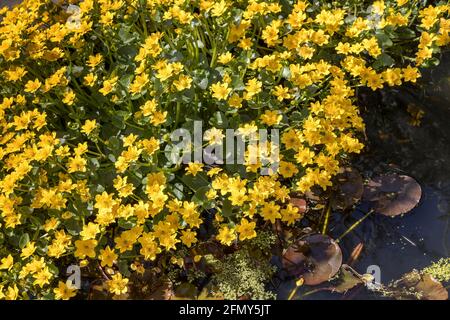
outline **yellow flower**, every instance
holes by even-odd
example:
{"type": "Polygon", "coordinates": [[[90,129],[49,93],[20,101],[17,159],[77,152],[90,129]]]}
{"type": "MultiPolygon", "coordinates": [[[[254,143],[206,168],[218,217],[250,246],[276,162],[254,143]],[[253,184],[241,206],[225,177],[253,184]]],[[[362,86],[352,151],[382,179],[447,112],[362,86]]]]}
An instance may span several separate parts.
{"type": "Polygon", "coordinates": [[[50,283],[50,281],[53,276],[53,274],[49,271],[48,267],[46,267],[42,270],[41,270],[34,275],[35,280],[34,280],[33,284],[36,285],[40,286],[42,288],[46,285],[50,283]]]}
{"type": "Polygon", "coordinates": [[[281,85],[279,85],[274,87],[273,93],[277,98],[278,101],[282,101],[285,99],[290,99],[291,97],[291,95],[289,93],[289,88],[284,87],[281,85]]]}
{"type": "Polygon", "coordinates": [[[129,86],[129,91],[131,94],[135,94],[140,93],[147,84],[149,81],[148,75],[146,74],[139,74],[141,75],[137,75],[133,81],[129,86]]]}
{"type": "Polygon", "coordinates": [[[95,203],[94,208],[98,209],[100,214],[101,213],[105,213],[110,212],[112,211],[112,207],[114,206],[116,202],[113,198],[113,194],[109,194],[105,191],[101,194],[99,194],[95,196],[95,203]]]}
{"type": "Polygon", "coordinates": [[[136,241],[137,241],[138,235],[135,235],[129,230],[127,231],[122,232],[122,234],[114,239],[116,244],[116,248],[118,248],[120,253],[122,253],[132,249],[136,241]]]}
{"type": "Polygon", "coordinates": [[[246,94],[245,98],[248,100],[253,99],[251,98],[262,91],[262,82],[258,81],[258,80],[253,78],[253,79],[248,80],[248,81],[245,86],[246,94]]]}
{"type": "Polygon", "coordinates": [[[282,115],[276,110],[266,110],[264,114],[260,116],[261,121],[265,124],[269,126],[271,126],[279,124],[282,118],[282,115]]]}
{"type": "Polygon", "coordinates": [[[104,249],[100,250],[99,258],[101,261],[101,265],[102,267],[109,266],[107,267],[112,267],[115,262],[118,258],[118,255],[114,252],[115,251],[108,246],[104,249]]]}
{"type": "Polygon", "coordinates": [[[96,128],[97,124],[95,119],[93,120],[86,120],[84,125],[81,128],[81,132],[86,133],[84,134],[88,135],[96,128]]]}
{"type": "Polygon", "coordinates": [[[99,88],[99,92],[105,96],[112,92],[114,89],[118,79],[118,77],[116,76],[108,80],[106,80],[103,82],[103,86],[100,90],[99,88]]]}
{"type": "Polygon", "coordinates": [[[408,67],[402,69],[403,77],[404,80],[406,81],[415,83],[417,79],[421,76],[419,71],[418,68],[413,67],[409,65],[408,67]]]}
{"type": "Polygon", "coordinates": [[[224,140],[225,135],[223,134],[221,129],[213,128],[211,128],[206,131],[204,135],[204,140],[205,140],[211,145],[218,145],[222,144],[223,138],[224,140]]]}
{"type": "Polygon", "coordinates": [[[167,111],[162,112],[158,111],[156,111],[151,115],[150,120],[150,121],[153,125],[157,126],[164,123],[166,120],[167,115],[167,111]]]}
{"type": "Polygon", "coordinates": [[[281,219],[282,221],[287,223],[287,225],[291,225],[296,221],[301,218],[301,215],[298,208],[290,204],[288,204],[287,207],[281,210],[281,219]]]}
{"type": "Polygon", "coordinates": [[[18,288],[16,284],[12,285],[14,286],[9,286],[7,290],[6,289],[5,298],[7,300],[16,300],[18,297],[19,292],[18,288]]]}
{"type": "Polygon", "coordinates": [[[103,61],[103,58],[101,54],[99,52],[98,54],[89,56],[88,59],[87,63],[86,63],[90,68],[94,68],[98,65],[103,61]]]}
{"type": "Polygon", "coordinates": [[[233,56],[230,52],[226,52],[226,53],[221,54],[218,58],[219,63],[223,64],[227,64],[231,61],[233,60],[233,56]]]}
{"type": "Polygon", "coordinates": [[[308,148],[304,147],[306,148],[301,148],[295,156],[296,161],[300,164],[305,167],[306,166],[313,163],[313,159],[315,155],[313,151],[312,151],[308,148]]]}
{"type": "Polygon", "coordinates": [[[51,230],[55,230],[58,226],[60,222],[59,221],[57,218],[51,217],[53,218],[47,219],[43,227],[46,232],[50,232],[51,230]]]}
{"type": "Polygon", "coordinates": [[[229,227],[225,225],[221,227],[217,236],[217,240],[219,240],[223,245],[227,245],[228,246],[236,239],[235,230],[233,229],[227,228],[229,227]]]}
{"type": "Polygon", "coordinates": [[[144,105],[141,106],[140,109],[141,110],[143,115],[146,117],[151,115],[156,111],[157,103],[155,99],[153,99],[145,102],[144,105]]]}
{"type": "Polygon", "coordinates": [[[231,107],[238,109],[242,107],[242,103],[243,99],[238,95],[240,94],[235,93],[229,98],[228,103],[231,107]]]}
{"type": "Polygon", "coordinates": [[[208,176],[211,177],[221,172],[223,169],[219,167],[214,167],[216,168],[211,168],[207,173],[208,176]]]}
{"type": "Polygon", "coordinates": [[[196,233],[195,231],[188,230],[184,230],[182,231],[182,235],[180,238],[183,244],[187,246],[188,248],[192,246],[192,244],[197,242],[196,233]]]}
{"type": "Polygon", "coordinates": [[[219,82],[211,85],[212,96],[217,99],[219,100],[223,100],[227,99],[228,96],[231,91],[230,87],[229,89],[227,83],[221,83],[219,82]]]}
{"type": "Polygon", "coordinates": [[[25,259],[29,257],[34,253],[36,249],[35,244],[34,242],[28,242],[28,244],[22,249],[21,256],[24,260],[25,259]]]}
{"type": "Polygon", "coordinates": [[[275,220],[279,218],[281,218],[280,210],[280,206],[275,204],[272,202],[268,203],[265,203],[262,209],[261,210],[261,216],[267,221],[271,221],[271,223],[275,223],[275,220]]]}
{"type": "Polygon", "coordinates": [[[212,8],[212,15],[213,17],[217,17],[221,16],[226,12],[228,5],[228,4],[225,0],[221,0],[216,2],[215,2],[212,8]]]}
{"type": "Polygon", "coordinates": [[[178,79],[173,82],[173,84],[175,87],[177,91],[182,91],[186,89],[189,89],[191,86],[192,80],[193,82],[192,78],[186,75],[180,75],[178,79]]]}
{"type": "Polygon", "coordinates": [[[5,269],[9,271],[10,271],[13,266],[14,262],[13,258],[11,254],[8,255],[8,256],[1,259],[0,270],[4,270],[5,269]]]}
{"type": "Polygon", "coordinates": [[[74,288],[70,285],[68,285],[65,283],[61,281],[58,282],[58,287],[53,289],[53,291],[55,295],[55,299],[60,300],[67,300],[75,296],[76,294],[76,288],[74,288]]]}
{"type": "Polygon", "coordinates": [[[97,79],[97,75],[93,74],[94,73],[89,73],[84,77],[84,81],[83,83],[87,86],[92,87],[95,83],[97,79]]]}
{"type": "Polygon", "coordinates": [[[192,163],[192,162],[187,165],[189,166],[185,168],[187,174],[189,174],[195,176],[200,172],[204,170],[203,169],[204,164],[200,163],[192,163]]]}
{"type": "Polygon", "coordinates": [[[82,230],[80,233],[81,238],[82,236],[82,240],[84,240],[95,239],[96,235],[100,232],[100,228],[98,224],[91,222],[90,222],[86,225],[84,225],[82,230]]]}
{"type": "Polygon", "coordinates": [[[255,237],[256,237],[256,230],[255,232],[256,223],[254,222],[249,222],[246,218],[242,219],[240,224],[236,227],[236,229],[239,234],[239,239],[242,241],[247,239],[251,239],[255,237]]]}
{"type": "Polygon", "coordinates": [[[41,86],[41,82],[37,79],[33,80],[35,81],[30,80],[26,83],[25,88],[25,92],[33,93],[37,91],[41,86]]]}
{"type": "Polygon", "coordinates": [[[74,255],[78,258],[83,259],[87,256],[88,257],[93,258],[96,256],[95,249],[97,245],[97,240],[91,239],[89,240],[79,240],[75,241],[75,245],[76,249],[74,255]]]}
{"type": "Polygon", "coordinates": [[[299,172],[297,168],[293,163],[284,161],[280,161],[279,166],[279,173],[285,178],[289,178],[298,173],[299,172]]]}
{"type": "Polygon", "coordinates": [[[75,95],[74,91],[69,89],[65,92],[64,97],[62,100],[62,102],[68,105],[72,105],[73,104],[75,99],[75,95]]]}
{"type": "Polygon", "coordinates": [[[301,142],[300,136],[299,135],[297,131],[293,129],[290,129],[282,134],[281,142],[284,144],[286,149],[289,149],[298,150],[300,146],[301,142]]]}
{"type": "Polygon", "coordinates": [[[119,295],[127,293],[128,289],[127,285],[130,279],[124,278],[120,273],[116,273],[118,274],[113,275],[111,280],[107,280],[106,283],[109,291],[115,295],[119,295]]]}
{"type": "Polygon", "coordinates": [[[176,249],[176,244],[180,242],[176,237],[176,234],[172,234],[171,236],[163,238],[159,240],[161,246],[165,248],[167,252],[168,251],[174,249],[176,249]]]}
{"type": "Polygon", "coordinates": [[[86,159],[85,159],[80,156],[75,156],[74,158],[70,158],[68,162],[68,171],[69,173],[80,172],[86,172],[86,166],[87,162],[86,159]]]}
{"type": "Polygon", "coordinates": [[[270,25],[267,26],[262,32],[262,37],[261,37],[266,43],[268,47],[272,47],[276,45],[279,41],[279,34],[278,36],[279,30],[280,25],[281,27],[282,21],[280,20],[273,20],[270,25]]]}
{"type": "Polygon", "coordinates": [[[139,239],[139,243],[140,243],[142,247],[140,251],[140,252],[144,257],[144,259],[152,261],[157,258],[156,257],[161,251],[161,250],[158,246],[157,242],[155,240],[155,236],[151,233],[143,233],[141,237],[139,239]]]}

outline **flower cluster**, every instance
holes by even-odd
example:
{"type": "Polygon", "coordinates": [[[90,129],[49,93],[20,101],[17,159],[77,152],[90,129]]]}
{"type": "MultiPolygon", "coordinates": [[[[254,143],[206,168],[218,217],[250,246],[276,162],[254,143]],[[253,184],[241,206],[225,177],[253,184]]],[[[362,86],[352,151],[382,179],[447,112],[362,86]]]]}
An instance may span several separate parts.
{"type": "Polygon", "coordinates": [[[138,266],[145,262],[148,267],[173,263],[184,267],[180,251],[198,258],[196,247],[204,241],[215,241],[227,246],[254,238],[259,230],[278,221],[292,226],[302,215],[289,201],[291,192],[305,193],[315,187],[327,189],[340,166],[349,156],[362,150],[361,135],[365,127],[355,103],[357,87],[365,86],[375,90],[417,80],[420,76],[419,68],[435,64],[439,48],[450,43],[450,7],[445,0],[426,7],[413,0],[358,1],[154,0],[25,0],[14,8],[0,11],[0,298],[46,298],[67,299],[75,296],[76,290],[64,282],[65,267],[75,263],[87,269],[101,270],[109,290],[113,295],[126,295],[129,273],[142,271],[138,266]],[[246,136],[263,128],[275,128],[281,130],[280,164],[277,172],[263,176],[259,171],[263,165],[261,154],[256,162],[235,165],[173,164],[166,159],[164,149],[171,146],[170,133],[180,127],[191,130],[194,120],[202,120],[209,131],[205,136],[205,145],[221,144],[226,129],[231,128],[246,136]],[[207,221],[213,228],[203,227],[207,221]]]}

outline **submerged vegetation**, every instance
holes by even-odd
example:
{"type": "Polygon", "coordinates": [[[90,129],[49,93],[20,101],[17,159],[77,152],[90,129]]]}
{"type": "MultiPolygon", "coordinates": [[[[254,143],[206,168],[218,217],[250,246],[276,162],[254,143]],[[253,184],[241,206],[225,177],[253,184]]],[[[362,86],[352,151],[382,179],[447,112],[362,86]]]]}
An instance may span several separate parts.
{"type": "MultiPolygon", "coordinates": [[[[363,87],[373,91],[418,81],[422,68],[437,66],[441,49],[450,43],[450,6],[447,1],[403,0],[354,1],[156,0],[26,0],[14,8],[0,10],[0,299],[138,298],[143,299],[221,298],[232,299],[274,299],[278,278],[293,277],[297,280],[291,299],[300,287],[338,281],[342,284],[324,289],[342,293],[361,283],[377,291],[369,275],[360,275],[343,266],[339,242],[366,218],[375,213],[394,216],[409,212],[421,200],[421,186],[412,178],[392,172],[375,177],[364,177],[350,166],[352,159],[364,149],[365,126],[356,103],[358,91],[363,87]],[[202,121],[205,134],[199,145],[227,153],[232,152],[224,140],[227,128],[254,141],[245,152],[244,164],[188,162],[171,162],[167,154],[176,149],[171,134],[181,127],[194,134],[196,121],[202,121]],[[353,208],[362,198],[373,207],[335,240],[328,235],[332,215],[353,208]],[[261,153],[260,129],[279,129],[281,143],[267,142],[271,154],[261,153]],[[81,268],[79,281],[66,281],[68,266],[81,268]],[[275,171],[270,165],[280,162],[275,171]]],[[[448,282],[448,260],[426,268],[413,285],[422,293],[413,297],[444,297],[425,294],[423,274],[448,282]]],[[[412,287],[410,279],[394,285],[412,287]]],[[[357,249],[350,258],[357,259],[362,249],[357,249]]],[[[197,153],[195,142],[189,151],[197,153]]]]}

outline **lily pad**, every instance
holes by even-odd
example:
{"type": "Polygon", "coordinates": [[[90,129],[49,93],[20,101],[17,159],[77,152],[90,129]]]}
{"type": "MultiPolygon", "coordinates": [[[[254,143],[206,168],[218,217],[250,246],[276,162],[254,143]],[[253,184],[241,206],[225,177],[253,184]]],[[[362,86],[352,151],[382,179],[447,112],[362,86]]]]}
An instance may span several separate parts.
{"type": "Polygon", "coordinates": [[[404,175],[400,175],[392,172],[391,174],[381,175],[369,181],[364,190],[363,198],[368,201],[373,202],[375,211],[383,215],[392,217],[406,213],[410,211],[417,206],[420,201],[422,193],[421,187],[416,180],[411,177],[404,175]]]}
{"type": "Polygon", "coordinates": [[[345,293],[348,291],[361,284],[364,284],[364,281],[362,280],[360,275],[355,273],[348,265],[343,264],[340,271],[339,277],[336,281],[336,285],[331,288],[331,291],[341,293],[345,293]]]}
{"type": "Polygon", "coordinates": [[[335,210],[344,210],[351,207],[358,202],[361,198],[364,190],[363,179],[361,175],[357,170],[350,167],[345,168],[341,168],[340,172],[336,176],[336,182],[335,192],[331,202],[332,208],[335,210]]]}
{"type": "Polygon", "coordinates": [[[306,285],[317,285],[330,279],[338,272],[342,263],[342,253],[340,248],[336,242],[327,235],[317,234],[313,234],[299,240],[286,249],[282,259],[283,266],[289,275],[303,278],[306,285]]]}

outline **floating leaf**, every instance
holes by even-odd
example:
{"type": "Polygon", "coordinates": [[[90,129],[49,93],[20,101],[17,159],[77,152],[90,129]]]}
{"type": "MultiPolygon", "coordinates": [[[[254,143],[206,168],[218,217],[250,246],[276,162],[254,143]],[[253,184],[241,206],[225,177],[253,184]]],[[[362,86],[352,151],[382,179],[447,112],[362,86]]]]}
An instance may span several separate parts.
{"type": "Polygon", "coordinates": [[[344,264],[341,268],[340,270],[339,277],[335,286],[333,286],[331,290],[335,292],[342,293],[344,293],[358,285],[363,284],[364,284],[364,281],[356,274],[353,271],[349,266],[344,264]]]}
{"type": "Polygon", "coordinates": [[[420,202],[422,191],[420,185],[412,178],[408,176],[391,173],[392,174],[382,175],[377,177],[369,181],[365,188],[363,196],[364,199],[373,202],[375,211],[381,214],[392,217],[409,212],[420,202]]]}
{"type": "Polygon", "coordinates": [[[336,175],[336,179],[337,183],[335,189],[335,193],[331,201],[332,208],[335,210],[343,210],[351,207],[359,201],[362,197],[364,188],[363,184],[363,180],[361,174],[355,169],[349,167],[345,168],[341,168],[340,172],[336,175]]]}
{"type": "Polygon", "coordinates": [[[302,277],[307,285],[316,285],[329,280],[338,272],[342,262],[342,253],[340,248],[333,239],[326,235],[316,234],[309,235],[304,238],[299,240],[290,246],[285,252],[282,259],[283,266],[289,275],[302,277]]]}

